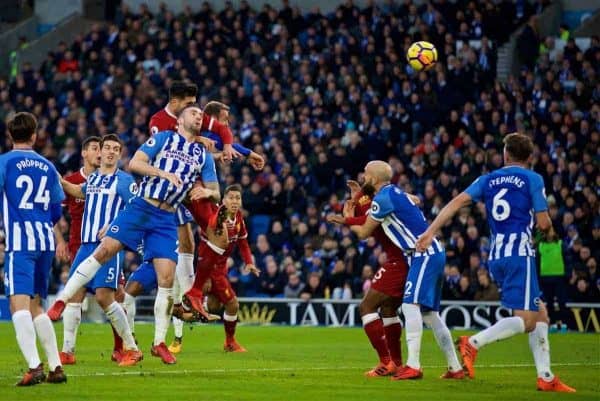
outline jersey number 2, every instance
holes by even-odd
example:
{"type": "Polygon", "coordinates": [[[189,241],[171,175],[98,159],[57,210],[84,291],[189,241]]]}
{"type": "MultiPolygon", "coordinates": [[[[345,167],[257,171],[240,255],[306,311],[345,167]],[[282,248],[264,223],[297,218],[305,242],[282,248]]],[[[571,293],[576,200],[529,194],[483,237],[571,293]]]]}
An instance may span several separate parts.
{"type": "Polygon", "coordinates": [[[34,202],[39,203],[44,205],[44,210],[48,210],[50,199],[49,190],[46,189],[47,179],[46,175],[42,177],[33,202],[31,202],[31,196],[35,186],[31,177],[26,175],[20,175],[16,181],[16,188],[26,188],[19,204],[20,209],[32,210],[34,207],[34,202]]]}
{"type": "Polygon", "coordinates": [[[493,218],[497,221],[503,221],[507,219],[510,215],[510,204],[506,200],[501,198],[508,192],[509,189],[503,188],[493,197],[492,212],[493,218]]]}

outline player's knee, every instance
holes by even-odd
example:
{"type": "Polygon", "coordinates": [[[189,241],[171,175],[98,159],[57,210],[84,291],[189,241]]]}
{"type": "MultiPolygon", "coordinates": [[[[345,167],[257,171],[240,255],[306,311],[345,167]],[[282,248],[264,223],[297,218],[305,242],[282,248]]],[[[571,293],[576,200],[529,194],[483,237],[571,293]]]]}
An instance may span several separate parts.
{"type": "Polygon", "coordinates": [[[529,317],[523,318],[524,322],[525,332],[529,333],[530,332],[534,330],[535,330],[537,319],[533,317],[529,317]]]}
{"type": "Polygon", "coordinates": [[[239,302],[237,298],[238,297],[234,298],[227,303],[225,307],[228,314],[235,314],[238,312],[239,308],[239,302]]]}

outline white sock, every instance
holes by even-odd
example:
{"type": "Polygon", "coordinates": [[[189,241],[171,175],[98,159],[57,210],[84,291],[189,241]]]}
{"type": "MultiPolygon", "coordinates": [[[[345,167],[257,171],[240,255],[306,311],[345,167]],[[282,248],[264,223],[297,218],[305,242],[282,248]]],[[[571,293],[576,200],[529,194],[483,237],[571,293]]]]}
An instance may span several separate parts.
{"type": "Polygon", "coordinates": [[[225,312],[223,314],[223,320],[226,321],[233,322],[237,321],[238,316],[236,315],[238,314],[232,315],[230,315],[225,312]]]}
{"type": "Polygon", "coordinates": [[[106,315],[119,336],[123,339],[123,343],[126,350],[136,350],[138,349],[129,326],[125,312],[119,303],[115,301],[105,310],[106,315]]]}
{"type": "Polygon", "coordinates": [[[533,331],[529,333],[529,343],[531,351],[532,351],[536,367],[538,377],[546,381],[553,381],[554,376],[550,368],[550,349],[548,337],[548,324],[541,322],[537,322],[536,327],[533,331]]]}
{"type": "Polygon", "coordinates": [[[446,325],[442,320],[438,312],[431,311],[424,314],[423,316],[423,320],[427,326],[431,327],[438,345],[445,355],[447,360],[449,371],[456,372],[462,370],[462,366],[460,365],[452,339],[451,333],[446,325]]]}
{"type": "Polygon", "coordinates": [[[401,324],[401,321],[399,317],[397,316],[393,317],[382,317],[383,326],[386,327],[387,327],[394,324],[401,324]]]}
{"type": "Polygon", "coordinates": [[[36,342],[36,334],[34,325],[32,320],[32,316],[29,310],[19,310],[12,314],[12,319],[16,334],[16,338],[20,349],[27,362],[29,368],[32,369],[37,368],[41,362],[37,349],[36,342]]]}
{"type": "Polygon", "coordinates": [[[66,303],[70,299],[93,278],[102,265],[91,255],[78,265],[73,275],[68,280],[63,290],[57,298],[66,303]]]}
{"type": "Polygon", "coordinates": [[[153,345],[158,345],[161,343],[165,342],[166,335],[171,317],[173,302],[173,292],[172,288],[158,287],[154,306],[155,324],[155,333],[153,345]]]}
{"type": "Polygon", "coordinates": [[[194,281],[194,254],[182,253],[178,255],[178,260],[176,268],[176,280],[178,281],[180,293],[181,294],[179,298],[175,298],[175,302],[181,302],[181,295],[188,291],[192,288],[194,281]]]}
{"type": "Polygon", "coordinates": [[[41,343],[47,357],[50,370],[55,371],[56,367],[61,366],[56,337],[52,322],[46,313],[42,313],[35,318],[33,322],[37,336],[41,343]]]}
{"type": "Polygon", "coordinates": [[[361,317],[363,327],[376,320],[380,319],[380,315],[377,313],[369,313],[362,316],[361,317]]]}
{"type": "Polygon", "coordinates": [[[420,351],[423,328],[423,320],[420,309],[420,306],[415,304],[403,304],[402,309],[405,319],[405,329],[408,353],[407,361],[406,365],[416,369],[420,369],[420,351]]]}
{"type": "Polygon", "coordinates": [[[74,353],[75,351],[78,328],[80,324],[82,315],[81,310],[81,303],[67,303],[63,315],[63,343],[62,352],[74,353]]]}
{"type": "Polygon", "coordinates": [[[135,331],[134,324],[136,313],[136,298],[127,293],[125,293],[123,306],[127,314],[127,318],[128,324],[132,333],[136,332],[135,331]]]}
{"type": "Polygon", "coordinates": [[[525,333],[525,328],[523,318],[516,316],[507,318],[503,318],[490,327],[474,335],[469,338],[469,343],[477,349],[481,348],[483,346],[492,342],[499,341],[521,333],[525,333]]]}
{"type": "Polygon", "coordinates": [[[175,338],[176,337],[181,338],[183,337],[183,333],[184,321],[179,319],[178,318],[173,316],[172,320],[174,331],[175,338]]]}

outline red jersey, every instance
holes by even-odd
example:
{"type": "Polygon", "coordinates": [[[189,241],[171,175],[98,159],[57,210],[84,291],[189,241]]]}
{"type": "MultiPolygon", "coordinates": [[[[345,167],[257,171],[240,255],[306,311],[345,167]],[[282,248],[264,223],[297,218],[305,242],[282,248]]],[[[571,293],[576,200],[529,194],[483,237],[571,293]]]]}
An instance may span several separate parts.
{"type": "MultiPolygon", "coordinates": [[[[227,249],[219,253],[221,261],[226,261],[238,244],[242,258],[246,264],[252,264],[252,257],[249,245],[247,241],[248,233],[241,211],[238,210],[234,219],[227,219],[226,223],[228,231],[228,237],[229,243],[227,249]]],[[[207,227],[216,228],[219,212],[223,205],[219,206],[209,200],[193,201],[189,209],[196,222],[200,225],[202,241],[199,246],[202,254],[202,249],[208,247],[217,252],[214,248],[208,245],[206,234],[207,227]]]]}
{"type": "MultiPolygon", "coordinates": [[[[169,130],[173,131],[177,131],[177,117],[170,112],[165,107],[152,116],[149,123],[149,131],[151,135],[153,135],[161,131],[169,130]]],[[[215,133],[221,137],[223,144],[233,144],[233,135],[229,127],[221,123],[214,118],[206,114],[203,114],[201,131],[210,131],[215,133]]]]}
{"type": "MultiPolygon", "coordinates": [[[[85,200],[73,197],[67,194],[63,204],[66,205],[68,213],[71,217],[71,225],[69,235],[69,240],[68,245],[72,260],[79,249],[81,242],[81,232],[82,218],[84,211],[85,200]]],[[[83,172],[83,167],[80,170],[65,177],[65,180],[71,183],[78,185],[86,182],[87,178],[83,172]]]]}
{"type": "MultiPolygon", "coordinates": [[[[381,246],[386,255],[389,262],[400,259],[404,262],[404,255],[401,249],[396,246],[386,235],[381,226],[378,226],[372,234],[372,235],[381,246]]],[[[355,197],[356,206],[355,209],[355,217],[346,218],[346,224],[353,225],[363,225],[365,222],[367,217],[367,213],[370,209],[372,199],[369,196],[365,195],[360,191],[355,197]]]]}

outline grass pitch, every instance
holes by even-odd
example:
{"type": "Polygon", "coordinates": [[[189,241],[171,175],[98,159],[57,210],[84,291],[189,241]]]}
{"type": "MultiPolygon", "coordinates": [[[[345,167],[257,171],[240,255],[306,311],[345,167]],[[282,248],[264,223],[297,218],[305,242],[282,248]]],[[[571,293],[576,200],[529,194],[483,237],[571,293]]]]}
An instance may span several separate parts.
{"type": "MultiPolygon", "coordinates": [[[[14,330],[9,323],[1,323],[0,331],[0,393],[3,400],[135,400],[139,401],[170,400],[358,400],[362,401],[391,400],[600,400],[600,336],[596,334],[558,334],[550,336],[553,370],[568,384],[577,388],[576,394],[539,393],[535,389],[536,375],[526,336],[522,335],[486,347],[478,356],[476,380],[448,381],[437,378],[445,371],[444,361],[430,331],[425,331],[421,356],[425,376],[422,381],[392,382],[388,378],[367,379],[362,374],[376,363],[375,354],[361,329],[310,327],[238,327],[238,341],[250,351],[245,354],[228,354],[222,351],[223,330],[221,325],[195,326],[184,330],[184,347],[176,365],[166,366],[150,355],[149,349],[153,331],[153,325],[137,324],[136,330],[145,358],[140,365],[130,368],[120,368],[110,361],[112,338],[109,325],[85,324],[81,325],[77,346],[77,365],[65,367],[69,383],[62,385],[41,384],[28,389],[14,387],[26,367],[14,338],[14,330]]],[[[62,343],[62,325],[56,324],[56,329],[60,347],[62,343]]],[[[452,331],[455,338],[462,332],[452,331]]]]}

